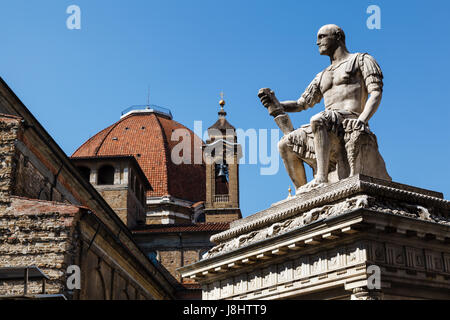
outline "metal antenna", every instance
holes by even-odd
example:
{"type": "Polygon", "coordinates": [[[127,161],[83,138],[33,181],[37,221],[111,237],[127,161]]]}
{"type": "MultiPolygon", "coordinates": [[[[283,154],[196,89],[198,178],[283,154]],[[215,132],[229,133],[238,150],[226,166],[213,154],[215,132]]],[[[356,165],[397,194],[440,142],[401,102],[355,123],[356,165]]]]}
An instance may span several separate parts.
{"type": "Polygon", "coordinates": [[[147,109],[151,108],[150,107],[150,86],[148,86],[148,90],[147,101],[147,109]]]}

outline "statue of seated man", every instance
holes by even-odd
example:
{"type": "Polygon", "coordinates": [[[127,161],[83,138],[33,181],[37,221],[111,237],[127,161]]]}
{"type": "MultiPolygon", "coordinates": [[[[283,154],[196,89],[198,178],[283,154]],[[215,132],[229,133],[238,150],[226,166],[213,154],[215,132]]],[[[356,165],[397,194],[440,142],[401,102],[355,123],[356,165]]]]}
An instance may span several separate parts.
{"type": "Polygon", "coordinates": [[[351,53],[346,49],[345,35],[342,29],[335,25],[325,25],[318,31],[317,40],[320,54],[329,56],[332,64],[317,75],[297,101],[287,101],[279,102],[272,91],[267,88],[261,89],[258,95],[264,105],[285,134],[279,143],[279,150],[287,171],[295,186],[298,193],[320,187],[358,173],[367,174],[390,181],[383,160],[379,154],[375,135],[369,131],[368,122],[379,106],[382,98],[383,82],[383,74],[375,59],[367,54],[351,53]],[[325,110],[311,118],[310,123],[294,130],[286,112],[299,112],[312,107],[320,102],[324,98],[325,110]],[[311,182],[307,183],[304,165],[304,161],[313,168],[314,178],[311,182]],[[355,162],[359,156],[359,163],[355,162]]]}

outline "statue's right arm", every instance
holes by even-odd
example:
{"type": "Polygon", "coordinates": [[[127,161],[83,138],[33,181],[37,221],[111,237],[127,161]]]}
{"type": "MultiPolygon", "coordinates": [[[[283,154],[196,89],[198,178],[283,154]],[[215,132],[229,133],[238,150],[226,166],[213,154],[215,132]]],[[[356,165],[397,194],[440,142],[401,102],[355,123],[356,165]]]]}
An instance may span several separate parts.
{"type": "Polygon", "coordinates": [[[301,98],[297,101],[284,101],[280,102],[285,112],[299,112],[305,110],[303,101],[299,101],[301,100],[301,98]]]}
{"type": "Polygon", "coordinates": [[[320,90],[320,85],[321,73],[319,73],[309,85],[300,98],[296,101],[286,101],[280,102],[283,107],[285,112],[299,112],[307,109],[312,107],[316,104],[320,102],[322,98],[322,94],[320,90]]]}

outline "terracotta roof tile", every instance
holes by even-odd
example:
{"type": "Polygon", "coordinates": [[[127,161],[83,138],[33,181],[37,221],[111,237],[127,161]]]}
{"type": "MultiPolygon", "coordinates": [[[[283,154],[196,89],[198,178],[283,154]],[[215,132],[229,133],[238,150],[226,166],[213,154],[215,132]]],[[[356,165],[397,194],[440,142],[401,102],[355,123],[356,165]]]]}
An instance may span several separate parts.
{"type": "Polygon", "coordinates": [[[24,197],[12,196],[11,198],[12,202],[10,207],[8,207],[7,211],[15,211],[19,215],[37,215],[49,213],[58,213],[62,215],[73,216],[81,210],[88,210],[88,208],[80,206],[71,205],[71,204],[49,201],[36,199],[32,199],[24,197]]]}
{"type": "Polygon", "coordinates": [[[235,130],[234,126],[233,126],[224,118],[220,118],[208,129],[213,129],[211,128],[222,130],[230,129],[235,130]]]}
{"type": "Polygon", "coordinates": [[[132,233],[160,233],[181,232],[205,232],[218,231],[216,232],[228,230],[230,225],[229,223],[196,223],[198,224],[180,225],[151,225],[135,228],[132,233]]]}
{"type": "Polygon", "coordinates": [[[178,144],[178,141],[171,141],[172,132],[177,129],[186,129],[191,137],[191,145],[202,146],[203,142],[189,129],[177,122],[159,114],[158,113],[133,113],[123,118],[116,123],[101,131],[86,142],[73,153],[72,158],[83,157],[125,155],[134,155],[154,190],[147,193],[148,196],[159,196],[170,195],[182,199],[193,201],[200,201],[205,200],[205,164],[194,164],[194,152],[191,152],[191,164],[184,164],[176,165],[171,160],[171,153],[174,146],[178,144]]]}

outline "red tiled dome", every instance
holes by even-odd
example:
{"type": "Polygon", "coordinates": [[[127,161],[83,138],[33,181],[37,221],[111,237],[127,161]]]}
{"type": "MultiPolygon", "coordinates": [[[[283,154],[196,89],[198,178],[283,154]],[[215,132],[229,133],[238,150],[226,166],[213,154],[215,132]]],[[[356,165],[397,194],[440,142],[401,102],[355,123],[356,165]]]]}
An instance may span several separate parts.
{"type": "Polygon", "coordinates": [[[205,164],[194,164],[194,145],[201,147],[204,143],[191,130],[167,116],[154,112],[135,112],[124,117],[114,124],[101,131],[87,141],[74,152],[73,158],[82,157],[113,156],[134,155],[154,190],[147,193],[148,196],[159,196],[170,195],[177,198],[192,201],[204,201],[206,197],[205,192],[205,164]],[[171,141],[172,132],[176,129],[186,129],[191,137],[191,150],[192,164],[184,164],[176,165],[171,160],[171,151],[180,141],[171,141]]]}

